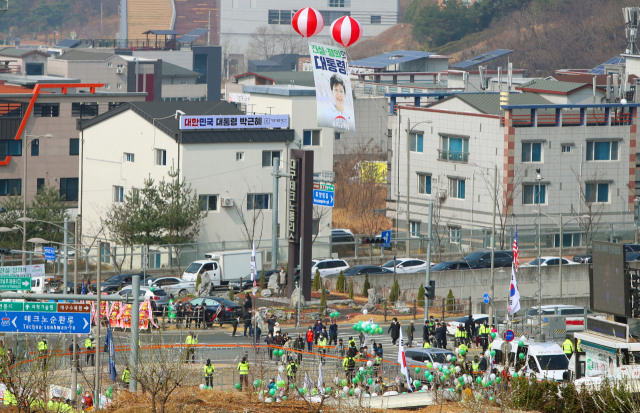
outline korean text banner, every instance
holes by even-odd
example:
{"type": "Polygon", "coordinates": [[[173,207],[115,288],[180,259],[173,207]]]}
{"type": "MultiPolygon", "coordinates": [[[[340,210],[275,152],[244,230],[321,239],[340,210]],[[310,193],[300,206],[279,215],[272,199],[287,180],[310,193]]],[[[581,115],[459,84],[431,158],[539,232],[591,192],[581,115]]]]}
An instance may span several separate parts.
{"type": "Polygon", "coordinates": [[[14,266],[0,267],[0,276],[3,277],[13,276],[14,277],[28,277],[41,276],[45,275],[45,268],[44,264],[40,264],[36,265],[14,266]]]}
{"type": "Polygon", "coordinates": [[[189,130],[226,129],[272,128],[289,128],[289,115],[222,115],[218,116],[180,116],[180,130],[189,130]]]}
{"type": "Polygon", "coordinates": [[[355,133],[354,107],[347,59],[345,50],[338,47],[309,43],[311,59],[313,69],[316,92],[318,127],[328,127],[344,131],[355,133]]]}

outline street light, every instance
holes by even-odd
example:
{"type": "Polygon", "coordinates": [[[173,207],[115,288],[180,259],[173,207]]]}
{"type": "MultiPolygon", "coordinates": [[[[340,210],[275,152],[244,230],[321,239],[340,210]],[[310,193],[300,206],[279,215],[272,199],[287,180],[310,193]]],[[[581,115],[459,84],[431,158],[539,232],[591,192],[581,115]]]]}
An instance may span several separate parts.
{"type": "Polygon", "coordinates": [[[559,236],[560,240],[559,253],[559,275],[560,293],[560,297],[562,297],[562,269],[563,265],[562,261],[563,257],[563,229],[565,225],[574,220],[578,219],[582,219],[589,218],[589,215],[576,216],[563,223],[563,216],[561,212],[559,215],[559,223],[550,215],[542,212],[538,210],[533,210],[533,212],[544,215],[553,221],[559,228],[559,236]]]}
{"type": "MultiPolygon", "coordinates": [[[[406,180],[407,178],[406,187],[407,192],[406,209],[407,222],[406,225],[407,231],[406,254],[408,259],[410,256],[410,236],[411,232],[410,223],[410,160],[410,139],[411,131],[417,126],[424,123],[432,123],[432,120],[428,120],[419,122],[415,124],[411,128],[411,123],[409,117],[407,120],[407,147],[406,154],[407,158],[406,167],[406,180]]],[[[417,141],[416,144],[417,147],[417,141]]]]}
{"type": "MultiPolygon", "coordinates": [[[[535,339],[540,342],[544,342],[545,338],[542,329],[542,302],[541,298],[542,294],[541,269],[541,200],[541,182],[542,178],[541,173],[541,169],[537,168],[536,171],[536,175],[535,179],[538,185],[538,254],[538,310],[539,332],[538,337],[535,339]]],[[[534,192],[534,202],[535,200],[535,190],[534,192]]]]}
{"type": "MultiPolygon", "coordinates": [[[[33,136],[35,135],[25,135],[24,143],[23,148],[23,178],[22,187],[23,209],[23,217],[26,217],[27,187],[27,163],[28,159],[27,150],[28,146],[36,139],[43,137],[48,139],[54,137],[50,134],[33,136]]],[[[26,222],[22,220],[23,224],[23,231],[22,254],[22,266],[26,266],[26,222]]]]}

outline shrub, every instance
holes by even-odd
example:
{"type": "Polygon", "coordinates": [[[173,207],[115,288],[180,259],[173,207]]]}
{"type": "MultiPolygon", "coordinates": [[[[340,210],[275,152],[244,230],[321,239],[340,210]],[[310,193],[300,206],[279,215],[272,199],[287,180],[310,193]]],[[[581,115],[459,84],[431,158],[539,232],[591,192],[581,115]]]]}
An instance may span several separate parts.
{"type": "Polygon", "coordinates": [[[322,291],[321,292],[320,308],[319,309],[320,315],[322,315],[326,309],[327,308],[326,293],[326,286],[321,282],[322,291]]]}
{"type": "Polygon", "coordinates": [[[351,278],[349,285],[349,299],[353,299],[354,297],[354,292],[353,281],[351,278]]]}
{"type": "Polygon", "coordinates": [[[261,290],[265,289],[266,283],[265,273],[264,269],[261,273],[258,284],[261,290]]]}
{"type": "Polygon", "coordinates": [[[395,280],[388,297],[388,301],[391,303],[395,302],[398,300],[400,292],[398,280],[395,280]]]}
{"type": "Polygon", "coordinates": [[[447,312],[451,312],[454,310],[455,298],[453,294],[451,289],[450,289],[446,299],[446,310],[447,312]]]}
{"type": "Polygon", "coordinates": [[[228,299],[233,302],[235,298],[235,296],[234,289],[232,288],[229,290],[228,299]]]}
{"type": "Polygon", "coordinates": [[[343,271],[340,271],[336,284],[336,292],[339,292],[344,293],[346,289],[346,278],[344,275],[343,271]]]}
{"type": "Polygon", "coordinates": [[[313,280],[312,287],[313,291],[316,291],[320,289],[321,285],[319,270],[316,270],[316,272],[313,280]]]}
{"type": "Polygon", "coordinates": [[[425,293],[425,289],[423,284],[421,284],[421,285],[419,288],[417,298],[417,305],[422,306],[424,306],[425,293]]]}
{"type": "Polygon", "coordinates": [[[201,275],[199,272],[197,277],[196,284],[196,293],[197,293],[199,286],[201,283],[201,275]]]}
{"type": "Polygon", "coordinates": [[[368,297],[368,289],[370,289],[371,288],[368,276],[366,273],[364,282],[362,295],[365,297],[368,297]]]}

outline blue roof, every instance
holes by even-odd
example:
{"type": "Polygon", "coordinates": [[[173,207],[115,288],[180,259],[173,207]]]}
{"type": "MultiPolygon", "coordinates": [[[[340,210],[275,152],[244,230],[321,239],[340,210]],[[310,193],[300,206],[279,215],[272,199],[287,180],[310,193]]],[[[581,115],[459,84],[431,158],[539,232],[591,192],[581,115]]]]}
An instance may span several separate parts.
{"type": "Polygon", "coordinates": [[[185,34],[185,35],[178,39],[178,43],[185,44],[191,43],[192,42],[209,31],[208,29],[196,28],[185,34]]]}
{"type": "Polygon", "coordinates": [[[475,57],[474,58],[457,63],[450,66],[453,69],[466,69],[474,66],[480,64],[487,62],[502,56],[509,54],[513,52],[513,50],[503,49],[497,49],[475,57]]]}
{"type": "Polygon", "coordinates": [[[588,73],[597,75],[606,74],[605,71],[605,65],[618,65],[625,62],[625,58],[623,57],[615,57],[590,70],[588,73]]]}
{"type": "Polygon", "coordinates": [[[350,66],[354,66],[372,68],[384,68],[392,65],[404,63],[426,58],[435,54],[430,52],[399,50],[382,54],[350,62],[350,66]]]}
{"type": "Polygon", "coordinates": [[[80,42],[79,40],[71,39],[66,39],[54,46],[57,47],[64,47],[71,48],[79,44],[80,42]]]}

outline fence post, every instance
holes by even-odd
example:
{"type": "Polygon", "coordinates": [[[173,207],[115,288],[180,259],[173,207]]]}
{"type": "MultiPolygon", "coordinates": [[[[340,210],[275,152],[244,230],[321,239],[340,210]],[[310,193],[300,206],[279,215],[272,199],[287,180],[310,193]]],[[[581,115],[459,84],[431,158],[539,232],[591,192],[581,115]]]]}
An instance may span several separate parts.
{"type": "Polygon", "coordinates": [[[417,301],[415,298],[413,301],[413,320],[416,320],[416,305],[417,301]]]}
{"type": "Polygon", "coordinates": [[[444,298],[442,298],[442,317],[441,321],[443,322],[445,317],[445,311],[446,299],[444,298]]]}
{"type": "Polygon", "coordinates": [[[387,322],[387,302],[385,301],[383,306],[384,312],[384,321],[387,322]]]}
{"type": "Polygon", "coordinates": [[[473,297],[469,296],[469,313],[467,314],[472,314],[472,298],[473,297]]]}

